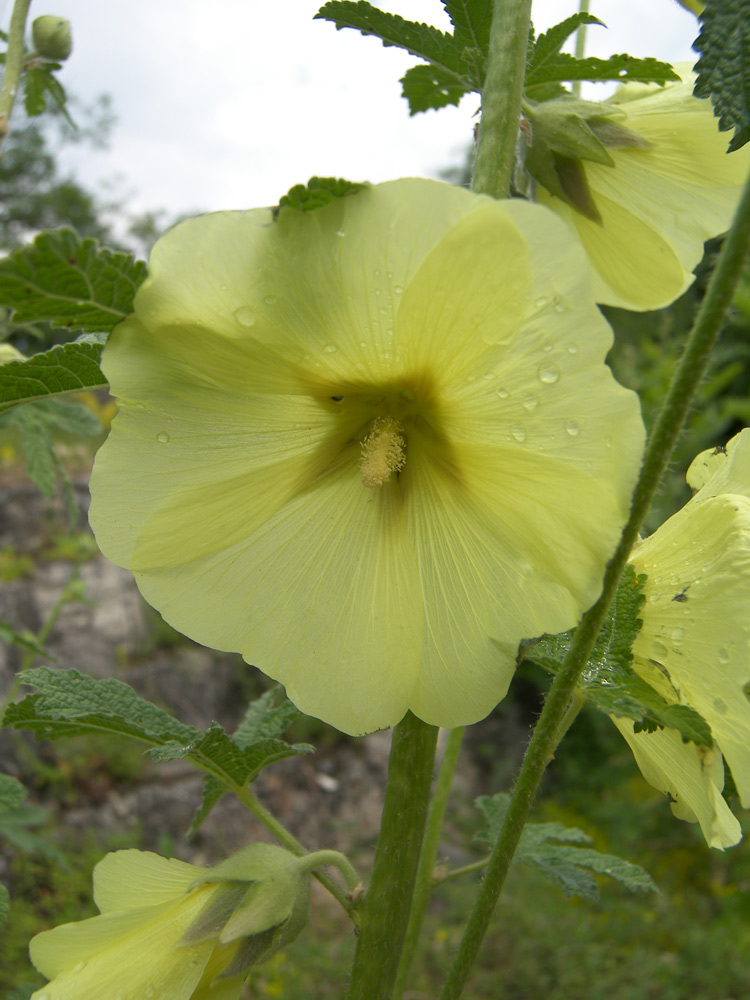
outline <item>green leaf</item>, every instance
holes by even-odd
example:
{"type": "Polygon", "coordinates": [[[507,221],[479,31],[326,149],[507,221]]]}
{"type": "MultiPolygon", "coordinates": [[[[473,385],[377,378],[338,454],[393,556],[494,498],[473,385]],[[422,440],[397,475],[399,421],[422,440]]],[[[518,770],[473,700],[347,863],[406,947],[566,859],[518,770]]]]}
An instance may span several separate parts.
{"type": "Polygon", "coordinates": [[[356,193],[364,188],[367,184],[351,182],[343,179],[312,177],[306,185],[296,185],[285,195],[280,198],[279,209],[287,207],[300,211],[313,211],[326,205],[337,198],[346,197],[356,193]]]}
{"type": "Polygon", "coordinates": [[[314,17],[332,21],[338,30],[345,28],[353,28],[365,35],[372,35],[381,39],[383,45],[403,48],[418,57],[460,77],[460,58],[466,43],[459,44],[455,37],[426,24],[408,21],[397,15],[380,10],[364,0],[329,0],[314,17]]]}
{"type": "Polygon", "coordinates": [[[442,0],[445,9],[454,27],[454,36],[457,41],[486,52],[489,46],[489,38],[493,12],[493,0],[442,0]]]}
{"type": "Polygon", "coordinates": [[[67,95],[61,83],[54,73],[61,68],[61,64],[49,61],[35,63],[26,68],[24,75],[24,105],[26,113],[29,117],[34,117],[42,114],[49,109],[48,96],[63,114],[71,126],[76,127],[66,108],[67,95]]]}
{"type": "MultiPolygon", "coordinates": [[[[642,625],[639,613],[644,601],[645,574],[636,577],[633,567],[628,566],[620,582],[618,590],[581,680],[581,688],[587,700],[604,713],[634,719],[636,731],[653,731],[658,728],[669,727],[679,731],[683,740],[710,747],[713,743],[709,724],[689,706],[669,703],[632,670],[632,644],[642,625]]],[[[556,674],[568,652],[575,630],[556,636],[547,636],[525,648],[525,656],[556,674]]]]}
{"type": "Polygon", "coordinates": [[[229,790],[225,783],[213,775],[206,775],[203,782],[202,801],[193,819],[187,834],[187,838],[192,838],[218,802],[229,790]]]}
{"type": "Polygon", "coordinates": [[[239,747],[244,748],[263,739],[276,737],[282,735],[293,721],[300,714],[298,709],[286,696],[282,685],[277,685],[249,704],[244,719],[231,738],[239,747]]]}
{"type": "Polygon", "coordinates": [[[533,100],[541,100],[550,84],[563,81],[604,81],[662,83],[680,79],[670,65],[652,58],[638,59],[625,54],[614,55],[607,59],[592,57],[579,59],[568,53],[558,52],[550,56],[542,63],[528,70],[525,87],[527,97],[533,100]]]}
{"type": "Polygon", "coordinates": [[[527,59],[527,77],[536,70],[541,70],[548,64],[553,63],[566,41],[581,25],[596,24],[606,27],[603,21],[588,13],[580,12],[567,18],[540,35],[533,44],[527,59]]]}
{"type": "Polygon", "coordinates": [[[13,319],[19,323],[46,321],[56,326],[87,332],[107,332],[132,311],[135,292],[146,276],[146,264],[129,255],[102,248],[92,239],[81,240],[73,230],[62,229],[39,234],[32,245],[17,250],[0,261],[0,307],[13,309],[13,319]]]}
{"type": "Polygon", "coordinates": [[[750,141],[750,2],[746,0],[708,0],[700,17],[702,29],[693,47],[701,54],[696,66],[697,78],[694,93],[699,98],[711,98],[722,132],[734,128],[735,132],[729,144],[728,152],[733,152],[750,141]]]}
{"type": "Polygon", "coordinates": [[[0,366],[0,409],[22,402],[42,399],[47,397],[107,387],[108,383],[99,367],[102,345],[98,343],[76,342],[55,347],[48,351],[34,355],[26,361],[14,361],[0,366]]]}
{"type": "Polygon", "coordinates": [[[0,926],[6,923],[9,915],[10,900],[7,888],[0,882],[0,926]]]}
{"type": "MultiPolygon", "coordinates": [[[[641,867],[614,856],[602,853],[588,847],[572,846],[591,843],[591,839],[580,829],[553,823],[526,823],[512,863],[522,862],[536,869],[557,885],[567,895],[594,900],[599,898],[599,889],[594,874],[604,875],[626,886],[632,891],[659,891],[651,876],[641,867]]],[[[475,800],[487,823],[486,829],[477,834],[476,839],[494,847],[498,840],[510,801],[510,796],[501,793],[494,796],[483,796],[475,800]]]]}
{"type": "MultiPolygon", "coordinates": [[[[157,761],[187,759],[216,780],[211,784],[214,805],[218,800],[216,781],[229,790],[236,790],[253,781],[262,769],[280,760],[315,751],[309,744],[289,744],[273,738],[264,738],[240,747],[217,722],[204,732],[182,724],[161,709],[139,696],[131,687],[116,679],[96,680],[73,670],[55,670],[42,667],[19,674],[23,683],[39,691],[7,707],[5,722],[12,727],[33,731],[38,739],[53,739],[89,733],[105,733],[135,738],[156,747],[152,754],[157,761]]],[[[287,708],[280,706],[276,726],[287,708]]]]}
{"type": "Polygon", "coordinates": [[[437,109],[450,105],[458,105],[462,97],[472,89],[455,82],[455,76],[433,66],[427,65],[419,65],[409,69],[401,79],[403,97],[408,101],[410,116],[431,109],[437,109]]]}
{"type": "Polygon", "coordinates": [[[49,811],[39,806],[26,804],[27,791],[17,780],[8,775],[0,775],[0,838],[5,838],[20,849],[28,853],[35,852],[40,853],[67,868],[67,862],[61,852],[46,840],[33,833],[30,828],[44,824],[49,819],[49,811]]]}
{"type": "Polygon", "coordinates": [[[0,774],[0,815],[16,808],[24,801],[27,796],[27,792],[25,788],[17,779],[5,774],[0,774]]]}
{"type": "MultiPolygon", "coordinates": [[[[39,656],[56,663],[56,659],[53,654],[38,642],[35,636],[30,631],[26,630],[19,632],[6,622],[0,621],[0,641],[9,645],[13,645],[21,649],[26,652],[32,652],[39,656]]],[[[2,794],[0,790],[0,807],[2,802],[2,794]]]]}

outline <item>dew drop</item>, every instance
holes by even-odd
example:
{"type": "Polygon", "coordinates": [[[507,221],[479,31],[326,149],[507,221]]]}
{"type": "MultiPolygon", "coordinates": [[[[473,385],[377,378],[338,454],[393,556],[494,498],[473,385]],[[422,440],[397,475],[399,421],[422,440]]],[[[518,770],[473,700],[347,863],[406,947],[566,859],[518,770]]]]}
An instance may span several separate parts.
{"type": "Polygon", "coordinates": [[[71,970],[71,974],[78,974],[86,968],[86,961],[81,961],[71,970]]]}
{"type": "Polygon", "coordinates": [[[565,306],[559,301],[555,303],[554,308],[555,312],[560,313],[566,312],[565,311],[565,306]]]}
{"type": "Polygon", "coordinates": [[[387,307],[381,306],[379,309],[379,313],[382,315],[387,315],[388,311],[387,307]]]}
{"type": "Polygon", "coordinates": [[[685,633],[684,628],[678,626],[673,629],[672,634],[672,638],[673,642],[678,643],[682,642],[685,633]]]}
{"type": "Polygon", "coordinates": [[[565,427],[566,431],[571,437],[575,437],[579,435],[580,431],[580,427],[576,421],[571,419],[567,421],[565,427]]]}
{"type": "Polygon", "coordinates": [[[375,288],[374,293],[376,296],[380,296],[382,293],[382,289],[380,288],[375,288]]]}
{"type": "Polygon", "coordinates": [[[522,404],[524,408],[528,411],[533,411],[537,406],[539,401],[537,397],[532,394],[528,394],[524,399],[522,404]]]}
{"type": "Polygon", "coordinates": [[[272,305],[276,304],[277,300],[277,296],[273,295],[269,295],[264,298],[264,302],[268,305],[272,305]]]}
{"type": "Polygon", "coordinates": [[[724,715],[727,711],[727,706],[725,702],[721,698],[716,698],[713,702],[713,707],[717,713],[724,715]]]}
{"type": "Polygon", "coordinates": [[[723,647],[718,650],[717,657],[721,664],[728,664],[730,657],[728,651],[723,647]]]}
{"type": "Polygon", "coordinates": [[[519,423],[514,423],[511,427],[511,434],[515,440],[521,443],[525,441],[527,436],[525,427],[519,423]]]}
{"type": "Polygon", "coordinates": [[[166,432],[160,432],[156,435],[156,439],[160,444],[165,444],[169,442],[170,438],[169,434],[166,432]]]}
{"type": "Polygon", "coordinates": [[[154,996],[155,991],[153,985],[147,984],[144,990],[144,996],[149,1000],[154,996]]]}
{"type": "Polygon", "coordinates": [[[560,372],[556,365],[549,363],[543,363],[538,370],[538,377],[541,382],[547,384],[552,384],[558,381],[560,377],[560,372]]]}
{"type": "Polygon", "coordinates": [[[494,372],[489,371],[491,372],[486,372],[483,374],[483,378],[488,381],[490,381],[496,377],[494,372]]]}
{"type": "Polygon", "coordinates": [[[507,399],[510,394],[507,389],[503,388],[498,388],[497,393],[498,397],[502,399],[507,399]]]}
{"type": "Polygon", "coordinates": [[[659,640],[655,640],[652,645],[652,651],[655,657],[660,658],[665,658],[668,654],[668,649],[666,645],[659,640]]]}
{"type": "Polygon", "coordinates": [[[548,304],[549,300],[547,296],[541,296],[535,301],[535,305],[537,308],[541,308],[548,304]]]}
{"type": "Polygon", "coordinates": [[[549,341],[544,344],[542,348],[545,353],[549,353],[553,348],[553,343],[549,341]]]}
{"type": "Polygon", "coordinates": [[[234,311],[234,317],[241,326],[248,328],[250,328],[255,325],[256,318],[252,310],[248,306],[243,306],[234,311]]]}
{"type": "Polygon", "coordinates": [[[340,230],[336,232],[336,236],[339,237],[343,237],[345,236],[345,232],[340,230]]]}
{"type": "Polygon", "coordinates": [[[394,293],[397,294],[402,294],[404,289],[401,285],[395,285],[393,289],[394,293]]]}
{"type": "Polygon", "coordinates": [[[578,353],[579,349],[579,345],[576,343],[571,343],[567,348],[568,354],[574,355],[578,353]]]}
{"type": "Polygon", "coordinates": [[[324,351],[327,353],[335,353],[337,350],[337,345],[331,343],[324,346],[324,351]]]}

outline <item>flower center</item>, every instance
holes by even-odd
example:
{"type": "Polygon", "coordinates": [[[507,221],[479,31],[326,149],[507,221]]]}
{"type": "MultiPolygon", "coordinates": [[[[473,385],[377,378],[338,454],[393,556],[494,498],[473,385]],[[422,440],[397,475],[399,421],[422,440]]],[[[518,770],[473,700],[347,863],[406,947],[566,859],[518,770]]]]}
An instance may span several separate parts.
{"type": "Polygon", "coordinates": [[[361,444],[362,455],[360,467],[363,484],[368,487],[378,487],[384,484],[394,472],[398,472],[405,464],[404,440],[402,428],[399,423],[390,417],[378,417],[374,421],[370,432],[361,444]]]}

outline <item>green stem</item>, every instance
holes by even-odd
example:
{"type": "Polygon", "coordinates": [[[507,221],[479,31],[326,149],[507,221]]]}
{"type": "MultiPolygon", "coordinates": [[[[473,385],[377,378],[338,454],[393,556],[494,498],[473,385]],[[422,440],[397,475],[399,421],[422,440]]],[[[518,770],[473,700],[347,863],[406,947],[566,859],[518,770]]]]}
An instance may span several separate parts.
{"type": "Polygon", "coordinates": [[[358,889],[361,885],[358,875],[346,856],[340,852],[332,850],[321,850],[304,855],[300,868],[312,872],[320,866],[333,866],[339,869],[346,882],[348,889],[352,892],[358,889]]]}
{"type": "MultiPolygon", "coordinates": [[[[575,55],[576,59],[582,59],[585,54],[587,27],[585,23],[580,25],[576,32],[575,55]]],[[[582,83],[580,80],[572,81],[572,88],[573,92],[576,96],[580,96],[582,83]]],[[[580,13],[589,13],[589,0],[580,0],[579,9],[580,13]]]]}
{"type": "Polygon", "coordinates": [[[434,881],[441,886],[444,882],[448,881],[484,870],[488,867],[492,856],[488,855],[483,858],[475,862],[447,871],[434,881]]]}
{"type": "Polygon", "coordinates": [[[508,198],[514,168],[529,35],[531,0],[494,0],[494,10],[490,36],[487,70],[482,95],[482,114],[479,127],[472,190],[499,198],[508,198]]]}
{"type": "Polygon", "coordinates": [[[2,84],[0,88],[0,143],[8,132],[10,117],[13,109],[24,64],[24,39],[27,16],[31,0],[15,0],[9,28],[8,40],[2,84]]]}
{"type": "Polygon", "coordinates": [[[394,730],[383,813],[370,886],[365,896],[361,913],[362,931],[357,945],[347,997],[351,1000],[391,1000],[408,921],[428,808],[437,735],[438,730],[408,713],[394,730]]]}
{"type": "Polygon", "coordinates": [[[433,876],[443,823],[455,770],[466,727],[460,727],[450,731],[438,774],[426,821],[425,834],[419,859],[414,895],[404,944],[393,994],[393,1000],[401,1000],[406,987],[426,909],[435,884],[433,876]]]}
{"type": "Polygon", "coordinates": [[[606,570],[602,595],[583,618],[576,631],[568,654],[550,689],[520,770],[508,812],[460,946],[441,995],[441,1000],[458,1000],[489,923],[544,772],[563,734],[563,724],[582,672],[617,588],[618,582],[681,432],[696,392],[705,372],[750,249],[750,177],[746,185],[731,228],[726,237],[700,310],[689,336],[662,409],[649,439],[641,475],[635,491],[631,513],[615,553],[606,570]]]}
{"type": "MultiPolygon", "coordinates": [[[[253,816],[272,833],[281,844],[298,857],[307,856],[309,852],[273,815],[270,811],[263,806],[250,788],[238,785],[233,788],[233,792],[253,816]]],[[[337,900],[351,917],[357,927],[359,923],[359,918],[352,901],[348,895],[336,881],[324,873],[314,870],[313,875],[337,900]]],[[[339,852],[330,852],[334,855],[339,852]]],[[[319,862],[323,864],[330,862],[319,862]]]]}

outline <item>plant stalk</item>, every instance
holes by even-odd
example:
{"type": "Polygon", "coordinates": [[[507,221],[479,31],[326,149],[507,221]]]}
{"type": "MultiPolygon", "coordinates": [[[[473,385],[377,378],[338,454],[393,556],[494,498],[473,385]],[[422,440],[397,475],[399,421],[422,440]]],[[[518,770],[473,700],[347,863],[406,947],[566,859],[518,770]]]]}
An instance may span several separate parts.
{"type": "Polygon", "coordinates": [[[699,313],[691,330],[664,404],[649,439],[643,466],[635,492],[630,516],[615,553],[606,570],[602,595],[581,621],[560,672],[553,681],[520,770],[508,812],[460,946],[441,995],[441,1000],[459,1000],[486,931],[545,770],[564,732],[563,724],[582,672],[617,588],[618,582],[681,432],[719,335],[750,249],[750,181],[749,177],[731,228],[726,237],[699,313]]]}
{"type": "Polygon", "coordinates": [[[24,39],[26,23],[31,0],[15,0],[14,6],[9,27],[8,40],[2,83],[0,87],[0,144],[9,131],[9,124],[19,85],[24,63],[24,39]]]}
{"type": "Polygon", "coordinates": [[[438,730],[408,713],[394,730],[383,813],[370,885],[361,908],[362,929],[355,954],[347,998],[351,1000],[391,1000],[408,922],[428,808],[438,730]]]}

